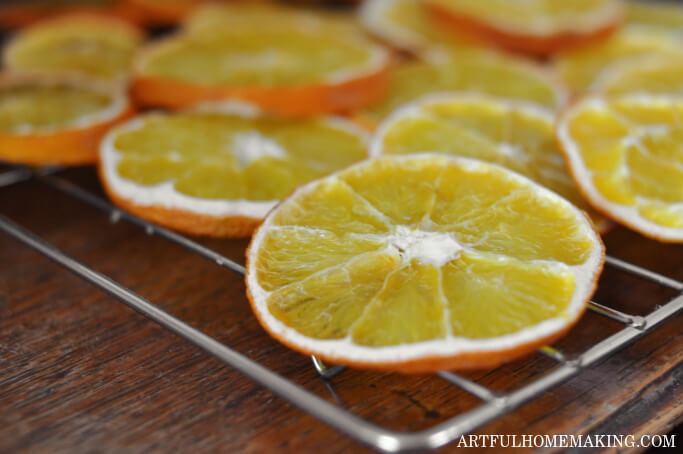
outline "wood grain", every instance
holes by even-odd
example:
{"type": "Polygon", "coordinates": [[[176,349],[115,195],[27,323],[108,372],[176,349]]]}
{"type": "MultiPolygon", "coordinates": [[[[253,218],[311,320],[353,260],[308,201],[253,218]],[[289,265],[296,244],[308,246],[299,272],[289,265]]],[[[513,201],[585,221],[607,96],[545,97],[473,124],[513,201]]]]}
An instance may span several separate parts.
{"type": "MultiPolygon", "coordinates": [[[[280,452],[367,452],[367,448],[310,417],[269,392],[7,236],[0,234],[0,453],[29,452],[33,453],[280,452]]],[[[110,225],[107,216],[34,181],[0,190],[0,212],[222,342],[331,401],[337,400],[353,413],[394,430],[414,430],[429,427],[476,405],[478,401],[434,376],[411,377],[348,370],[328,384],[313,372],[309,359],[281,347],[264,333],[249,310],[241,277],[125,223],[110,225]]],[[[683,409],[681,394],[683,332],[680,315],[624,350],[535,401],[479,430],[482,434],[664,433],[682,420],[683,409]]],[[[605,237],[609,253],[683,280],[683,246],[661,245],[619,228],[605,237]]],[[[610,269],[606,270],[595,300],[631,313],[645,314],[672,297],[674,293],[610,269]]],[[[553,364],[550,360],[537,355],[491,370],[465,374],[485,385],[501,391],[516,389],[553,364]]],[[[557,346],[576,354],[621,328],[619,324],[590,313],[557,346]]],[[[205,244],[242,263],[246,241],[202,240],[205,244]]],[[[68,170],[67,177],[96,192],[100,188],[91,169],[68,170]]],[[[441,451],[454,451],[453,444],[441,451]]]]}

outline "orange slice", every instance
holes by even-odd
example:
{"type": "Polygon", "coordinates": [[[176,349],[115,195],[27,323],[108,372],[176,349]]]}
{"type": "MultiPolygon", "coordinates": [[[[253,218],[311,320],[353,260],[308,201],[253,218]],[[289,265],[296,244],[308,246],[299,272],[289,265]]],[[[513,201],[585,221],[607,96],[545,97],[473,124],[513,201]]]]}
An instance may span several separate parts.
{"type": "Polygon", "coordinates": [[[484,95],[468,93],[440,93],[426,96],[397,110],[381,124],[371,143],[370,156],[418,153],[428,151],[473,158],[503,166],[521,174],[561,195],[581,209],[588,212],[600,231],[608,230],[609,221],[591,209],[581,196],[566,167],[563,155],[555,142],[555,118],[552,112],[537,105],[523,102],[506,100],[484,95]]]}
{"type": "Polygon", "coordinates": [[[632,1],[626,2],[627,22],[629,26],[638,27],[651,28],[662,31],[667,31],[683,35],[683,7],[679,4],[657,1],[632,1]]]}
{"type": "Polygon", "coordinates": [[[547,56],[560,50],[588,45],[599,41],[613,32],[622,20],[622,9],[619,0],[583,0],[577,1],[555,0],[527,0],[523,2],[513,2],[506,0],[425,0],[425,5],[436,19],[459,32],[464,32],[488,41],[504,49],[536,56],[547,56]]]}
{"type": "Polygon", "coordinates": [[[610,96],[631,93],[670,94],[683,95],[683,53],[682,58],[676,59],[669,56],[657,55],[628,59],[620,63],[611,66],[602,72],[597,81],[593,84],[592,89],[597,92],[610,96]]]}
{"type": "MultiPolygon", "coordinates": [[[[279,26],[266,28],[242,27],[230,28],[218,33],[187,33],[154,43],[140,54],[134,69],[134,91],[136,98],[144,105],[178,108],[192,105],[200,102],[230,99],[243,101],[256,105],[269,112],[282,115],[301,116],[332,112],[344,112],[368,105],[380,98],[385,90],[388,55],[386,51],[356,33],[341,33],[336,22],[310,16],[309,26],[301,27],[299,22],[273,8],[271,14],[282,19],[279,26]]],[[[239,14],[241,8],[234,8],[235,14],[239,14]]]]}
{"type": "Polygon", "coordinates": [[[312,354],[330,362],[364,368],[419,374],[441,370],[491,367],[523,355],[561,336],[579,319],[594,289],[604,258],[602,243],[586,217],[569,202],[525,178],[497,166],[470,159],[431,154],[371,159],[299,188],[269,214],[253,238],[247,253],[247,288],[252,307],[261,324],[275,339],[304,354],[312,354]]]}
{"type": "Polygon", "coordinates": [[[5,67],[15,72],[55,74],[69,74],[121,81],[127,79],[134,52],[144,39],[143,31],[125,22],[105,16],[74,14],[41,22],[21,31],[6,47],[3,55],[5,67]]]}
{"type": "Polygon", "coordinates": [[[437,51],[441,48],[457,49],[475,46],[475,42],[469,37],[458,35],[435,25],[432,21],[421,2],[413,0],[366,0],[359,8],[359,20],[368,31],[389,44],[397,48],[419,55],[437,51]]]}
{"type": "Polygon", "coordinates": [[[618,32],[603,42],[594,46],[565,53],[557,56],[553,63],[558,74],[569,86],[574,92],[579,93],[587,91],[605,69],[628,59],[655,54],[663,54],[673,59],[678,58],[683,58],[683,52],[681,48],[681,42],[671,35],[648,29],[629,27],[618,32]]]}
{"type": "Polygon", "coordinates": [[[75,78],[52,78],[6,75],[0,78],[0,160],[21,164],[40,165],[54,164],[67,165],[89,164],[96,162],[99,142],[110,127],[130,116],[133,110],[125,93],[107,86],[75,78]]]}
{"type": "Polygon", "coordinates": [[[252,108],[241,105],[227,105],[174,114],[160,113],[142,115],[113,130],[102,144],[100,175],[108,194],[119,206],[161,225],[192,234],[220,237],[247,237],[273,206],[297,186],[366,158],[366,133],[349,121],[330,117],[294,121],[261,116],[252,108]]]}
{"type": "Polygon", "coordinates": [[[490,94],[503,98],[530,101],[554,110],[561,108],[565,104],[568,95],[563,86],[542,67],[517,58],[501,56],[495,53],[478,50],[450,53],[448,57],[432,61],[415,61],[398,64],[389,75],[389,84],[386,96],[379,102],[356,113],[356,119],[370,127],[374,127],[398,107],[428,93],[450,91],[466,91],[490,94]]]}
{"type": "Polygon", "coordinates": [[[182,23],[182,31],[189,34],[218,35],[238,30],[252,29],[256,23],[263,29],[278,29],[282,28],[285,32],[294,28],[316,30],[320,32],[324,29],[326,33],[340,33],[363,34],[363,30],[354,15],[327,9],[318,9],[314,11],[302,8],[285,7],[278,4],[253,2],[244,2],[232,4],[210,3],[194,9],[182,23]]]}
{"type": "Polygon", "coordinates": [[[575,180],[590,203],[596,208],[618,222],[649,237],[666,242],[683,242],[683,105],[682,96],[640,94],[608,98],[589,98],[578,103],[566,112],[558,125],[558,139],[568,158],[569,166],[575,180]]]}

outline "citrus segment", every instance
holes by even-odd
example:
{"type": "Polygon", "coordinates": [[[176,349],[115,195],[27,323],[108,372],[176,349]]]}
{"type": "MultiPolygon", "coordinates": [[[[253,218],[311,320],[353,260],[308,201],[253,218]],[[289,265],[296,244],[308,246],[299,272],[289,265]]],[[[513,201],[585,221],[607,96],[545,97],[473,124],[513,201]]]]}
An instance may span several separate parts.
{"type": "Polygon", "coordinates": [[[617,221],[647,236],[663,241],[683,242],[683,231],[680,227],[683,216],[683,156],[681,152],[683,140],[683,101],[677,96],[626,95],[613,98],[589,98],[570,109],[559,124],[558,135],[561,145],[568,157],[571,170],[582,191],[593,205],[617,221]],[[610,165],[600,165],[599,146],[600,139],[610,144],[610,165]],[[619,127],[606,130],[606,138],[601,138],[602,128],[591,123],[596,118],[611,119],[619,127]]]}
{"type": "Polygon", "coordinates": [[[551,54],[559,50],[587,45],[600,40],[611,33],[619,25],[623,14],[620,2],[616,0],[585,0],[568,2],[561,0],[529,0],[522,2],[511,2],[504,0],[424,0],[434,17],[444,24],[456,30],[487,40],[504,49],[540,56],[551,54]]]}
{"type": "Polygon", "coordinates": [[[459,244],[470,246],[479,251],[514,257],[524,260],[560,261],[572,265],[584,262],[591,250],[592,239],[586,235],[582,226],[576,224],[574,214],[565,208],[565,204],[551,199],[519,182],[512,179],[493,179],[491,171],[485,167],[464,171],[454,166],[446,170],[442,176],[433,209],[424,225],[434,230],[451,232],[459,244]],[[528,225],[535,225],[532,230],[528,225]]]}
{"type": "Polygon", "coordinates": [[[99,141],[109,127],[130,115],[132,108],[125,94],[121,91],[77,79],[51,78],[20,76],[6,76],[0,79],[0,159],[23,164],[57,164],[72,165],[92,163],[97,160],[97,148],[99,141]]]}
{"type": "MultiPolygon", "coordinates": [[[[555,142],[553,114],[537,106],[473,94],[454,94],[430,95],[400,109],[390,116],[380,127],[371,145],[371,155],[390,154],[405,154],[431,151],[474,158],[499,164],[522,174],[560,194],[582,209],[590,211],[588,204],[584,201],[568,173],[563,157],[555,142]]],[[[596,213],[591,211],[591,215],[599,226],[606,227],[606,220],[596,213]]]]}
{"type": "Polygon", "coordinates": [[[409,62],[398,65],[389,75],[389,83],[386,96],[379,102],[359,112],[357,116],[368,123],[377,124],[400,106],[428,93],[448,91],[469,91],[494,95],[504,98],[531,101],[555,110],[563,106],[567,97],[563,87],[559,84],[541,68],[518,59],[481,51],[454,53],[444,60],[431,62],[409,62]]]}
{"type": "Polygon", "coordinates": [[[383,288],[386,275],[399,265],[398,255],[379,252],[361,255],[342,266],[329,268],[300,282],[283,287],[273,292],[269,297],[267,302],[269,310],[277,317],[303,334],[321,339],[340,339],[349,335],[349,331],[364,313],[367,300],[371,298],[383,288]]]}
{"type": "Polygon", "coordinates": [[[53,74],[67,73],[105,79],[122,80],[127,78],[134,52],[143,39],[143,33],[127,23],[110,18],[82,14],[66,16],[38,23],[29,28],[23,30],[9,43],[4,52],[4,65],[12,71],[53,74]]]}
{"type": "MultiPolygon", "coordinates": [[[[311,20],[315,26],[303,27],[299,21],[275,8],[268,13],[281,22],[277,27],[262,28],[232,27],[216,33],[201,32],[180,34],[154,43],[140,53],[134,68],[134,93],[142,104],[172,108],[184,107],[205,101],[232,99],[245,101],[280,115],[309,115],[332,112],[342,112],[366,106],[380,98],[385,90],[388,53],[355,31],[339,26],[337,20],[317,18],[311,20]]],[[[233,12],[238,15],[242,9],[235,7],[233,12]]]]}
{"type": "Polygon", "coordinates": [[[604,255],[600,240],[583,214],[559,196],[514,173],[480,161],[430,154],[368,160],[301,187],[268,215],[251,242],[247,255],[247,288],[252,307],[265,329],[283,343],[304,353],[317,355],[327,361],[360,367],[414,373],[431,372],[443,369],[493,366],[530,351],[566,331],[579,317],[594,287],[604,255]],[[393,180],[394,194],[387,190],[393,180]],[[417,202],[408,200],[412,192],[417,202]]]}
{"type": "Polygon", "coordinates": [[[442,167],[436,163],[430,162],[418,163],[421,169],[419,173],[412,169],[407,169],[400,163],[389,161],[382,161],[372,168],[359,168],[350,171],[342,178],[355,192],[373,205],[379,211],[390,219],[392,223],[400,225],[415,225],[421,222],[431,211],[435,199],[434,195],[443,171],[442,167]],[[404,182],[404,185],[396,186],[397,179],[404,182]]]}
{"type": "Polygon", "coordinates": [[[348,121],[336,118],[323,118],[299,121],[278,119],[259,115],[246,105],[212,107],[175,114],[149,114],[141,116],[118,128],[107,137],[101,148],[102,177],[113,200],[146,218],[150,207],[156,207],[155,222],[191,233],[219,236],[247,236],[255,225],[277,201],[291,192],[296,186],[365,158],[366,134],[348,121]],[[174,222],[178,212],[184,214],[179,223],[174,222]]]}
{"type": "Polygon", "coordinates": [[[655,54],[663,54],[672,59],[681,58],[683,55],[680,41],[669,35],[653,30],[632,28],[626,27],[602,42],[590,47],[579,49],[559,55],[555,58],[554,65],[559,76],[577,93],[586,92],[599,77],[604,70],[610,66],[632,58],[655,54]]]}
{"type": "Polygon", "coordinates": [[[447,333],[445,314],[446,301],[441,291],[441,270],[430,264],[423,264],[414,259],[412,262],[386,276],[383,286],[367,306],[362,315],[352,327],[351,338],[357,345],[379,347],[414,343],[445,338],[447,333]]]}
{"type": "Polygon", "coordinates": [[[449,323],[452,334],[473,339],[484,339],[512,334],[529,326],[536,325],[563,312],[567,307],[575,288],[575,279],[572,273],[561,267],[553,268],[544,264],[524,262],[511,258],[503,258],[469,252],[463,254],[460,260],[451,262],[443,267],[443,286],[444,294],[449,302],[448,311],[450,316],[449,323]],[[481,317],[480,313],[486,313],[489,317],[481,317]]]}
{"type": "Polygon", "coordinates": [[[305,227],[288,227],[269,228],[263,241],[268,252],[259,257],[258,271],[259,277],[266,283],[265,290],[272,290],[299,281],[317,272],[344,263],[362,253],[377,250],[383,247],[381,240],[366,236],[347,234],[337,234],[324,230],[318,230],[305,227]]]}
{"type": "Polygon", "coordinates": [[[315,193],[308,193],[289,203],[285,209],[278,210],[272,219],[275,225],[295,226],[299,225],[311,228],[325,230],[338,234],[351,233],[385,233],[389,231],[389,226],[384,216],[366,200],[351,189],[349,185],[335,179],[321,182],[315,193]],[[335,201],[335,206],[329,206],[330,199],[335,201]]]}

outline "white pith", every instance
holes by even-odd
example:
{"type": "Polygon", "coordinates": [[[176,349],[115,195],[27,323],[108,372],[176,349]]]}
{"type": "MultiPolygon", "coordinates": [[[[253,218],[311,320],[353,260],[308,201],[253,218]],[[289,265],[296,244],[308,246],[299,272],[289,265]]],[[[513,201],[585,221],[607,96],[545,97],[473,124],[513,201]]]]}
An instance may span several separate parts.
{"type": "Polygon", "coordinates": [[[246,131],[235,135],[233,142],[227,147],[232,150],[234,155],[236,156],[241,168],[248,166],[252,162],[258,159],[267,157],[278,158],[285,158],[287,154],[286,150],[275,141],[267,137],[264,137],[259,131],[246,131]]]}
{"type": "MultiPolygon", "coordinates": [[[[115,128],[107,134],[100,147],[100,160],[104,176],[112,191],[122,198],[136,205],[143,206],[155,206],[186,211],[215,217],[240,216],[262,219],[280,200],[256,201],[245,199],[234,200],[218,199],[206,199],[185,195],[175,190],[173,181],[168,181],[152,186],[141,185],[120,176],[116,168],[124,155],[113,145],[118,134],[142,128],[147,118],[156,114],[146,114],[137,117],[115,128]]],[[[242,140],[238,158],[244,165],[266,154],[277,155],[285,151],[271,139],[260,135],[256,140],[242,140]]],[[[250,106],[239,102],[205,104],[196,109],[197,112],[212,112],[252,118],[259,113],[250,106]]],[[[347,120],[336,117],[329,117],[325,121],[330,126],[366,139],[367,133],[347,120]]]]}
{"type": "MultiPolygon", "coordinates": [[[[683,242],[683,228],[674,228],[661,225],[642,217],[638,211],[636,206],[619,204],[609,200],[600,193],[593,183],[592,178],[594,174],[585,164],[581,155],[578,145],[573,139],[569,131],[568,125],[574,115],[579,111],[586,108],[597,110],[604,110],[608,108],[606,101],[600,98],[591,98],[576,104],[566,114],[559,123],[557,134],[568,159],[569,166],[584,195],[592,205],[608,214],[613,219],[627,227],[637,230],[646,235],[677,242],[683,242]]],[[[683,96],[667,96],[663,97],[646,95],[625,95],[624,99],[634,102],[640,102],[646,105],[651,102],[659,100],[668,104],[683,103],[683,96]]],[[[674,210],[683,209],[683,203],[670,205],[674,210]]]]}
{"type": "MultiPolygon", "coordinates": [[[[290,198],[269,214],[253,238],[249,249],[246,281],[254,309],[262,323],[279,338],[304,350],[331,360],[337,359],[344,363],[353,362],[379,365],[413,360],[428,357],[439,357],[446,358],[469,352],[491,352],[507,350],[560,332],[575,322],[583,311],[585,303],[591,294],[603,260],[603,249],[600,239],[583,213],[561,197],[524,177],[494,165],[471,159],[427,153],[422,154],[381,158],[407,162],[425,159],[442,161],[446,166],[449,162],[467,169],[496,168],[505,172],[510,178],[531,186],[535,192],[565,206],[568,211],[574,214],[582,232],[594,241],[595,246],[586,261],[582,265],[572,266],[557,262],[537,261],[551,267],[559,267],[573,274],[576,286],[572,299],[563,314],[512,334],[486,339],[471,339],[449,335],[442,339],[384,347],[369,347],[356,344],[350,337],[336,340],[320,340],[303,335],[271,315],[267,305],[267,300],[270,293],[261,286],[257,277],[255,262],[264,239],[270,228],[278,228],[272,225],[272,220],[280,209],[304,194],[316,191],[319,185],[336,178],[339,173],[350,171],[362,166],[371,165],[369,161],[357,164],[345,170],[303,186],[290,198]]],[[[412,258],[421,258],[437,263],[459,255],[466,247],[455,243],[440,255],[432,253],[419,239],[420,235],[407,236],[401,231],[398,236],[403,239],[409,238],[413,241],[409,248],[412,258]]],[[[395,243],[395,231],[386,237],[386,253],[401,254],[395,243]]],[[[409,260],[405,255],[401,261],[409,260]]],[[[428,241],[436,239],[427,237],[428,241]]]]}
{"type": "Polygon", "coordinates": [[[441,267],[446,263],[459,257],[463,247],[450,234],[446,233],[417,230],[413,230],[404,226],[396,226],[395,231],[385,239],[390,247],[395,249],[402,257],[404,261],[409,262],[413,260],[441,267]]]}

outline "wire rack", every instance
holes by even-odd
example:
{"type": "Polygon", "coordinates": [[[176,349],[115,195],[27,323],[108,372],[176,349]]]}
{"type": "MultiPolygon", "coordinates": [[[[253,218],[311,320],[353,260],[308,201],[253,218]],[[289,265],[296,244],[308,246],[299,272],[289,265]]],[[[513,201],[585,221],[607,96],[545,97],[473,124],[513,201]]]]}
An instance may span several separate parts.
{"type": "MultiPolygon", "coordinates": [[[[401,452],[441,447],[536,398],[638,338],[679,313],[683,308],[683,283],[630,263],[608,256],[605,265],[675,291],[677,296],[645,316],[632,315],[592,301],[588,310],[623,324],[623,328],[578,355],[568,355],[550,345],[539,349],[538,354],[554,360],[554,365],[547,371],[517,390],[507,393],[496,392],[456,373],[442,371],[436,376],[474,396],[481,402],[478,406],[427,429],[411,432],[399,432],[387,429],[361,418],[285,378],[192,327],[115,281],[87,266],[0,214],[0,230],[59,264],[78,276],[112,295],[133,309],[217,358],[311,415],[367,445],[383,452],[401,452]]],[[[107,213],[111,222],[126,221],[145,230],[148,235],[157,235],[239,275],[244,275],[244,267],[219,253],[184,236],[150,223],[117,208],[104,199],[59,175],[60,168],[31,169],[24,167],[11,167],[0,173],[0,189],[22,182],[33,180],[107,213]]],[[[313,356],[313,366],[323,379],[330,380],[345,370],[342,366],[327,366],[313,356]]]]}

